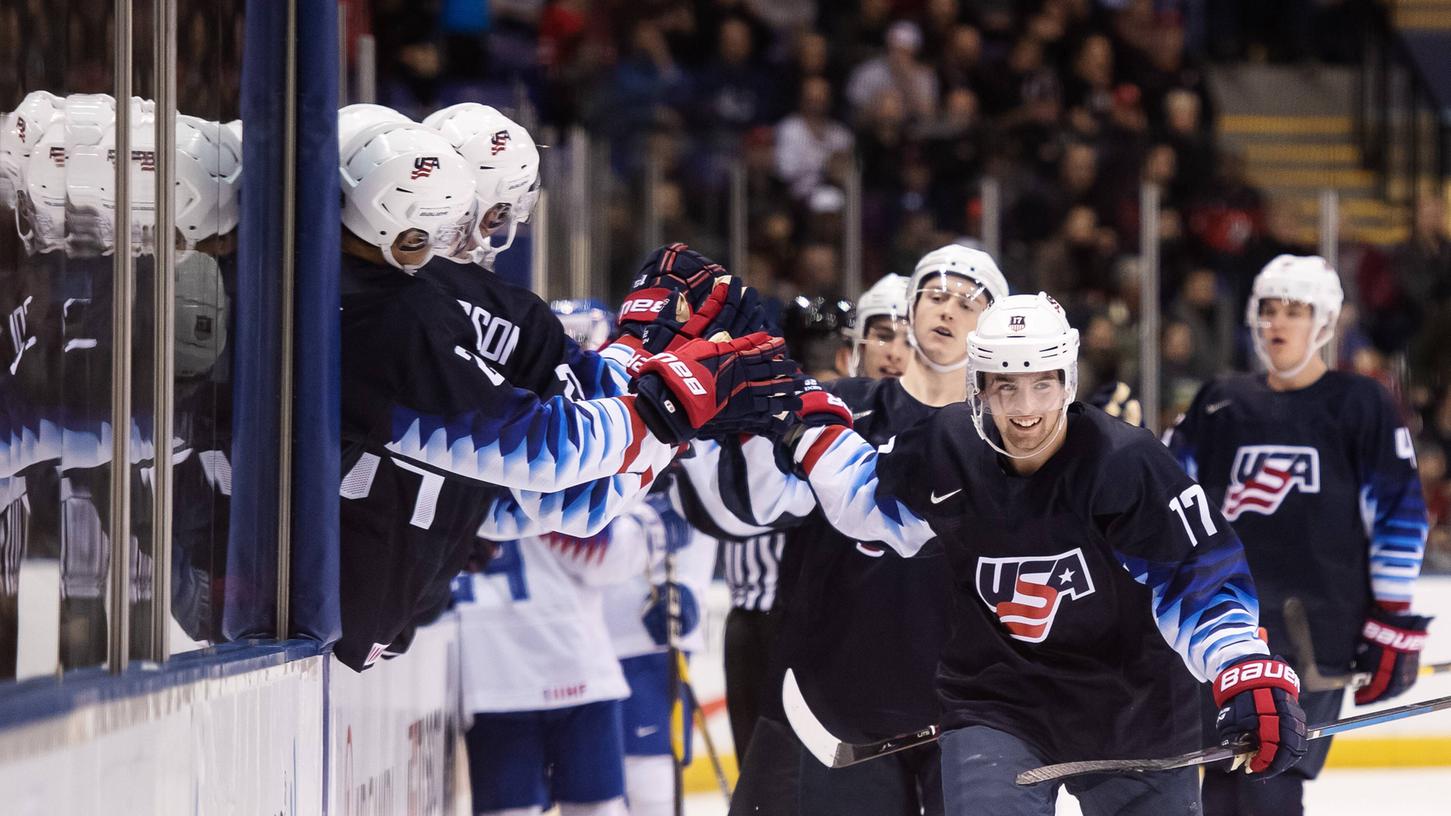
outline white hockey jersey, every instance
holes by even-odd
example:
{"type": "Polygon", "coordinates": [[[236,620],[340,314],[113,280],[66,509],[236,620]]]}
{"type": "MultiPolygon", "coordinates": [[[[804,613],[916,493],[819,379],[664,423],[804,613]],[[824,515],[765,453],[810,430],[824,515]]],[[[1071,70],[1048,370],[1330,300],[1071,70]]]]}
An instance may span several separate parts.
{"type": "Polygon", "coordinates": [[[461,656],[465,705],[474,713],[544,710],[628,697],[629,690],[611,646],[603,611],[603,587],[643,573],[647,560],[643,541],[636,535],[613,540],[608,531],[587,539],[552,534],[503,543],[483,572],[462,574],[454,580],[454,595],[461,626],[461,656]]]}
{"type": "Polygon", "coordinates": [[[661,485],[632,510],[618,517],[607,531],[616,539],[642,540],[648,544],[649,570],[642,568],[628,580],[610,587],[605,591],[605,617],[617,657],[621,659],[663,651],[667,648],[652,638],[642,620],[642,616],[654,597],[651,591],[664,586],[666,579],[665,555],[669,549],[675,548],[675,580],[693,595],[699,618],[697,625],[684,634],[681,645],[685,652],[702,652],[705,647],[706,592],[712,578],[716,559],[716,540],[690,526],[683,517],[676,484],[661,485]]]}

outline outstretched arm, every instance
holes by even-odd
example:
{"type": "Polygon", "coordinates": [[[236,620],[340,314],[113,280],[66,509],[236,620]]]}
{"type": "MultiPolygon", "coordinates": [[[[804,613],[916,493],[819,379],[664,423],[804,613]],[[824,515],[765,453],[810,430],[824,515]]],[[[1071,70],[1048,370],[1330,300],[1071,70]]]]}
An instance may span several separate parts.
{"type": "Polygon", "coordinates": [[[903,457],[910,461],[921,456],[918,441],[924,438],[923,434],[909,433],[901,451],[897,450],[898,436],[878,450],[853,431],[840,425],[809,429],[795,447],[793,458],[806,474],[821,509],[828,521],[843,534],[861,541],[884,543],[902,556],[913,556],[935,535],[930,524],[893,495],[901,492],[894,483],[884,488],[878,473],[879,465],[888,456],[903,457]]]}

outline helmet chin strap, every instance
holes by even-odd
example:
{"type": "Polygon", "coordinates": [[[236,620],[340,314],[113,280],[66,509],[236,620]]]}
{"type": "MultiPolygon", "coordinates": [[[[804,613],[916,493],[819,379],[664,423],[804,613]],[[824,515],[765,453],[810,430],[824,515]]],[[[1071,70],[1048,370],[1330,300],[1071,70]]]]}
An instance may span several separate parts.
{"type": "Polygon", "coordinates": [[[1300,374],[1312,361],[1319,352],[1333,337],[1334,332],[1328,321],[1325,326],[1320,327],[1317,331],[1317,335],[1322,335],[1312,342],[1303,359],[1293,367],[1283,370],[1277,368],[1272,361],[1258,329],[1252,335],[1252,344],[1257,356],[1265,366],[1268,372],[1282,379],[1289,380],[1300,374]]]}
{"type": "Polygon", "coordinates": [[[984,428],[982,402],[975,395],[972,399],[972,417],[975,428],[980,437],[993,449],[1000,454],[1014,460],[1023,460],[1031,458],[1039,454],[1055,441],[1066,429],[1066,414],[1072,399],[1065,398],[1062,408],[1058,412],[1057,422],[1053,430],[1037,448],[1027,454],[1017,454],[1011,453],[994,441],[984,428]]]}
{"type": "Polygon", "coordinates": [[[495,257],[511,246],[517,233],[518,221],[511,214],[508,220],[508,227],[504,243],[498,246],[492,245],[491,236],[486,236],[476,228],[476,233],[479,239],[479,245],[470,251],[470,261],[492,271],[495,257]]]}
{"type": "Polygon", "coordinates": [[[967,366],[969,361],[965,345],[963,351],[964,357],[958,362],[944,365],[931,360],[922,349],[917,340],[914,328],[908,332],[908,341],[916,357],[929,368],[939,373],[950,373],[961,370],[967,366]]]}

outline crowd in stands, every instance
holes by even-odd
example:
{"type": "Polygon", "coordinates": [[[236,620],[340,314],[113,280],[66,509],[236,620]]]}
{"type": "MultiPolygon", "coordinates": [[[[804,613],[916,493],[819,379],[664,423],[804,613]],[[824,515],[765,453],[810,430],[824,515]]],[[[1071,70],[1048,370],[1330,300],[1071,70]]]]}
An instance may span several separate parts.
{"type": "MultiPolygon", "coordinates": [[[[1251,362],[1242,311],[1253,274],[1278,253],[1309,254],[1301,216],[1247,182],[1243,158],[1214,144],[1215,105],[1205,65],[1215,59],[1352,61],[1369,2],[1248,4],[1198,0],[840,0],[434,0],[430,3],[377,0],[354,4],[349,30],[372,30],[378,39],[380,101],[406,112],[429,110],[501,86],[524,90],[544,125],[562,134],[575,123],[609,145],[610,183],[599,199],[611,231],[611,276],[622,281],[642,248],[640,220],[648,193],[665,235],[724,258],[730,169],[740,167],[747,181],[748,262],[736,272],[776,298],[843,295],[842,250],[849,195],[860,184],[862,281],[907,272],[924,252],[956,237],[982,235],[982,178],[996,178],[1001,190],[1001,265],[1016,291],[1048,290],[1061,299],[1084,336],[1083,392],[1109,379],[1136,381],[1141,181],[1160,185],[1162,420],[1171,420],[1208,377],[1251,362]]],[[[1381,377],[1401,391],[1419,427],[1423,474],[1439,526],[1437,550],[1451,569],[1451,484],[1444,476],[1451,437],[1451,241],[1440,196],[1425,196],[1415,214],[1411,240],[1395,248],[1346,245],[1339,258],[1349,304],[1342,317],[1339,364],[1381,377]]]]}

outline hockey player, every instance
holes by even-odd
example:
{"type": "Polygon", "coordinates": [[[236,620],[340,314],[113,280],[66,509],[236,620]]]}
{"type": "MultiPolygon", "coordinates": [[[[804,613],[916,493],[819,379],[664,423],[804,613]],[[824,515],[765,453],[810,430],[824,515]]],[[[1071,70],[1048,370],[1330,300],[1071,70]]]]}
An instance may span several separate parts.
{"type": "MultiPolygon", "coordinates": [[[[454,252],[467,235],[475,196],[474,176],[446,139],[424,126],[385,121],[362,129],[342,146],[344,206],[342,343],[344,472],[342,524],[344,547],[366,548],[367,556],[343,558],[341,591],[344,632],[335,652],[349,666],[361,670],[381,656],[415,618],[433,604],[461,567],[484,513],[503,490],[562,491],[619,474],[656,472],[671,460],[677,447],[715,418],[742,421],[780,411],[780,377],[789,366],[775,359],[781,343],[756,334],[720,344],[702,340],[681,344],[674,354],[641,362],[634,395],[579,403],[556,397],[545,400],[510,385],[477,350],[477,324],[435,286],[411,275],[437,251],[454,252]]],[[[666,274],[647,280],[661,307],[651,318],[683,308],[692,284],[666,274]]],[[[723,308],[726,285],[705,281],[698,315],[723,308]]],[[[607,516],[588,520],[602,527],[607,516]]]]}
{"type": "Polygon", "coordinates": [[[871,286],[857,301],[851,326],[847,333],[851,344],[845,369],[849,376],[876,379],[902,376],[911,351],[907,338],[910,330],[906,317],[906,307],[910,278],[888,273],[871,286]]]}
{"type": "MultiPolygon", "coordinates": [[[[1213,682],[1221,740],[1258,742],[1249,770],[1269,777],[1290,768],[1306,749],[1296,674],[1255,636],[1258,608],[1252,581],[1234,530],[1153,436],[1075,401],[1078,336],[1055,301],[1042,293],[1002,298],[983,314],[969,340],[969,402],[939,409],[931,419],[877,446],[841,424],[806,429],[792,445],[793,459],[807,476],[828,521],[863,542],[878,541],[903,556],[917,556],[935,539],[945,548],[956,590],[952,637],[942,654],[936,682],[942,707],[942,779],[947,813],[1053,814],[1053,789],[1017,786],[1014,774],[1038,765],[1078,759],[1170,755],[1200,747],[1194,679],[1213,682]]],[[[1067,783],[1087,814],[1197,813],[1199,794],[1195,769],[1140,776],[1099,778],[1067,783]]]]}
{"type": "MultiPolygon", "coordinates": [[[[481,571],[458,576],[453,594],[460,625],[464,704],[474,717],[467,740],[474,813],[495,816],[537,816],[557,803],[565,816],[625,816],[622,701],[631,693],[608,641],[602,598],[609,587],[641,573],[646,564],[646,545],[638,535],[615,536],[605,533],[582,539],[551,533],[498,544],[498,552],[481,571]]],[[[628,523],[622,517],[611,528],[628,523]]]]}
{"type": "MultiPolygon", "coordinates": [[[[1325,674],[1344,675],[1353,667],[1373,677],[1354,697],[1362,705],[1393,698],[1413,684],[1429,618],[1410,613],[1413,586],[1419,571],[1427,530],[1427,516],[1410,435],[1387,391],[1372,379],[1349,372],[1329,371],[1318,351],[1332,339],[1343,298],[1338,274],[1320,257],[1278,256],[1255,277],[1245,317],[1264,374],[1229,375],[1206,384],[1168,437],[1170,448],[1242,539],[1263,607],[1262,620],[1273,648],[1290,653],[1291,662],[1303,669],[1311,656],[1296,653],[1283,616],[1285,601],[1298,598],[1307,614],[1315,661],[1325,674]]],[[[1266,782],[1217,770],[1207,771],[1202,789],[1206,815],[1301,814],[1303,782],[1316,776],[1325,761],[1330,739],[1318,740],[1294,769],[1266,782]]],[[[1300,701],[1310,721],[1332,720],[1339,714],[1344,690],[1305,692],[1300,701]]]]}
{"type": "MultiPolygon", "coordinates": [[[[879,543],[836,530],[818,510],[810,488],[778,469],[768,439],[756,439],[740,448],[746,476],[720,481],[749,485],[749,491],[732,502],[749,522],[788,529],[778,636],[767,686],[772,703],[746,758],[733,812],[875,815],[943,812],[937,750],[932,745],[847,769],[828,770],[798,749],[778,704],[781,678],[789,665],[835,732],[861,741],[895,736],[938,718],[933,682],[938,654],[948,632],[950,596],[949,574],[940,547],[916,560],[888,558],[879,543]],[[783,801],[782,790],[791,786],[779,769],[789,761],[799,768],[799,804],[783,801]]],[[[909,351],[902,379],[843,379],[825,386],[843,415],[854,417],[859,435],[877,445],[931,417],[940,407],[966,399],[967,338],[985,308],[1008,295],[1007,282],[989,254],[952,243],[926,254],[909,280],[887,279],[862,296],[866,318],[882,321],[868,330],[905,323],[909,351]]],[[[822,405],[827,393],[817,392],[806,400],[808,407],[822,405]]]]}

